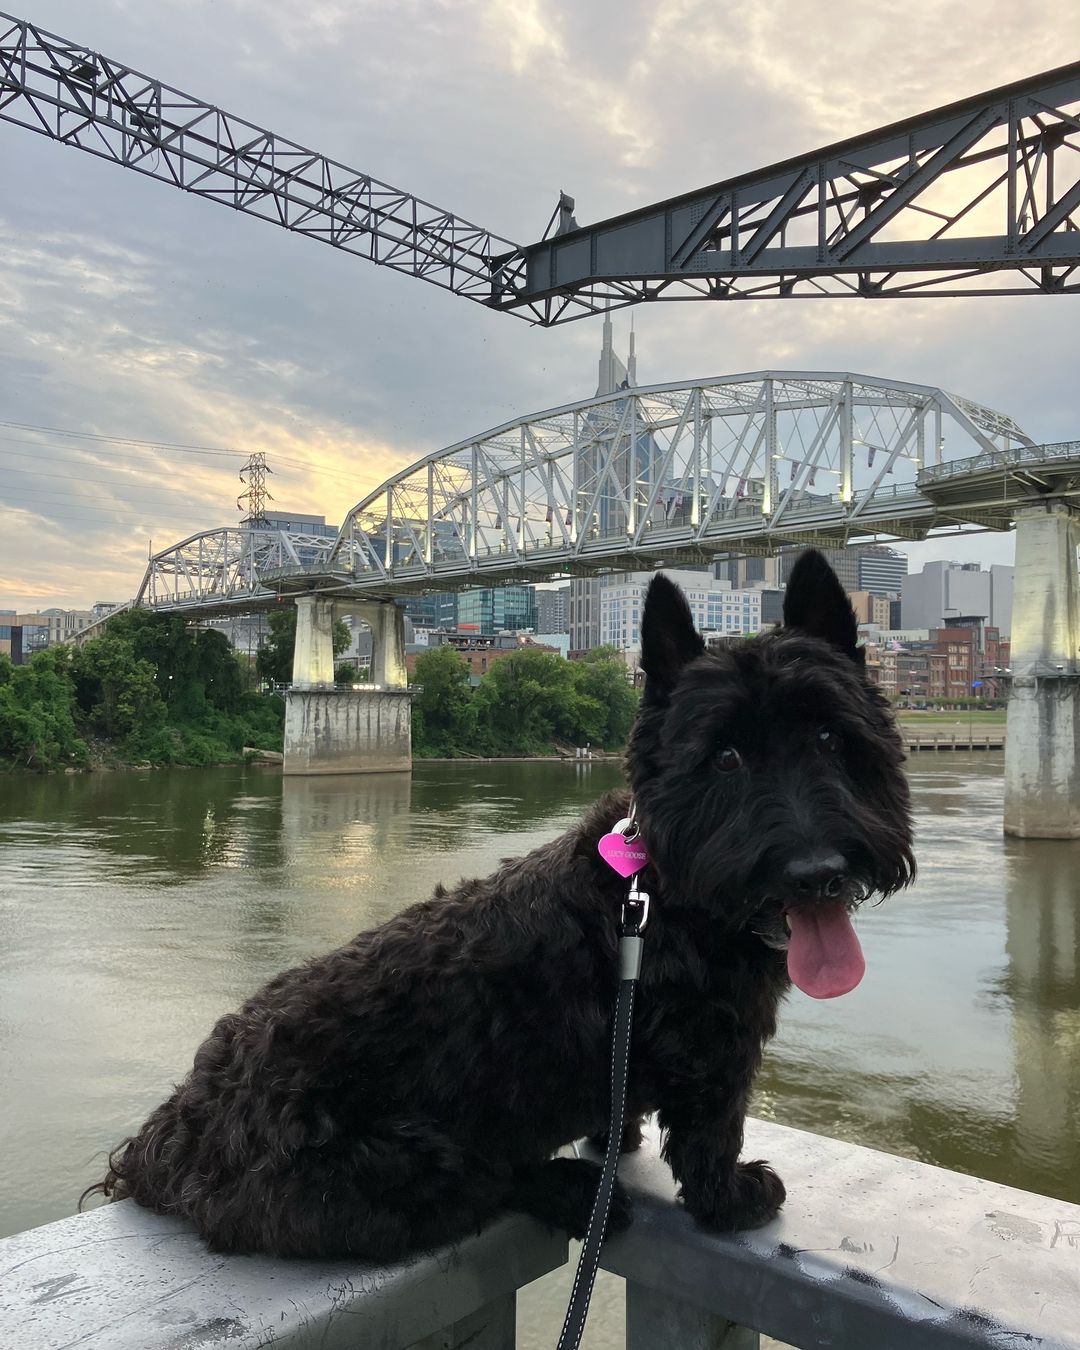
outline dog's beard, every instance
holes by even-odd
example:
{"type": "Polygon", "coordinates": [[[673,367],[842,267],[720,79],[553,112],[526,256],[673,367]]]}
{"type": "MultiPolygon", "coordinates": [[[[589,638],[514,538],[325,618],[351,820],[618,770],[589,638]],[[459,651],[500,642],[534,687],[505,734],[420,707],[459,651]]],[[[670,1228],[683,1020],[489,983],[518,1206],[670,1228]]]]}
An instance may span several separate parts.
{"type": "Polygon", "coordinates": [[[822,832],[822,838],[844,839],[834,851],[845,859],[847,876],[835,895],[799,896],[790,880],[778,873],[778,860],[792,856],[792,839],[766,828],[732,830],[729,824],[714,833],[684,868],[683,885],[679,888],[684,901],[702,906],[735,931],[752,933],[768,947],[785,953],[789,976],[797,987],[813,998],[833,998],[854,990],[865,974],[865,961],[850,916],[876,887],[854,860],[867,854],[867,842],[845,838],[838,829],[822,832]],[[733,849],[730,842],[733,836],[744,842],[733,849]]]}

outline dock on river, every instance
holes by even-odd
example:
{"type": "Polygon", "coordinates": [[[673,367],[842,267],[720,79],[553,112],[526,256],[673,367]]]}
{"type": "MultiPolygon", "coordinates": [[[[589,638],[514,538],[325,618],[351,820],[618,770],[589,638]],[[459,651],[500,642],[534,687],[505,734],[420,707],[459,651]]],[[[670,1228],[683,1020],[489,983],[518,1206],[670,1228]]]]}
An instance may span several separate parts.
{"type": "Polygon", "coordinates": [[[906,749],[911,753],[926,751],[1001,751],[1005,749],[1006,731],[1005,726],[979,727],[959,729],[917,730],[901,724],[900,728],[906,749]]]}

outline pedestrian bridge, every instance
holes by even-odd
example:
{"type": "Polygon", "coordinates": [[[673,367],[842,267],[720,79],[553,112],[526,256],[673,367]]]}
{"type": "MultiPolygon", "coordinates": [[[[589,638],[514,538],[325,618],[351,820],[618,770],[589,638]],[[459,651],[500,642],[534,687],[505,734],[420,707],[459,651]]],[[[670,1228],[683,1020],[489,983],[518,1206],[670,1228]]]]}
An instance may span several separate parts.
{"type": "Polygon", "coordinates": [[[1039,446],[1009,417],[937,388],[844,373],[765,372],[684,383],[629,388],[519,419],[425,456],[354,505],[335,540],[253,527],[198,534],[152,557],[135,604],[201,617],[295,602],[298,609],[292,692],[286,706],[284,771],[307,774],[409,769],[411,750],[403,613],[391,600],[406,594],[710,561],[717,554],[771,553],[782,546],[838,546],[874,538],[916,539],[962,529],[1017,530],[1006,770],[1005,832],[1022,836],[1080,838],[1080,440],[1039,446]],[[368,692],[334,692],[333,617],[349,610],[373,630],[372,687],[368,692]]]}
{"type": "Polygon", "coordinates": [[[413,593],[707,561],[717,553],[769,553],[784,545],[837,546],[882,535],[914,540],[962,526],[1007,530],[1018,506],[1044,492],[1046,473],[1067,493],[1080,477],[1080,445],[1038,447],[1010,417],[935,387],[848,374],[811,372],[762,372],[628,389],[520,418],[427,455],[383,484],[351,508],[336,540],[277,530],[235,527],[197,534],[153,556],[135,603],[198,615],[270,608],[286,596],[311,591],[339,599],[379,600],[413,593]]]}

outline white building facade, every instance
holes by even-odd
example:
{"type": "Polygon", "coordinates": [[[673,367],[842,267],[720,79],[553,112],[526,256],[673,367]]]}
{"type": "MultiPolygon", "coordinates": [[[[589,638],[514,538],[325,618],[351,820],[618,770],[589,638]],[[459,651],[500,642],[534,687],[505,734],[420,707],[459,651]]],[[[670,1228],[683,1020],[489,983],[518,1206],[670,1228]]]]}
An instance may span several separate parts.
{"type": "MultiPolygon", "coordinates": [[[[706,573],[665,569],[664,575],[678,584],[685,594],[698,631],[704,634],[727,636],[757,633],[762,628],[761,589],[734,589],[729,582],[715,579],[706,573]]],[[[599,586],[599,644],[615,646],[624,651],[640,650],[640,624],[646,590],[655,573],[650,572],[612,574],[601,578],[599,586]]]]}

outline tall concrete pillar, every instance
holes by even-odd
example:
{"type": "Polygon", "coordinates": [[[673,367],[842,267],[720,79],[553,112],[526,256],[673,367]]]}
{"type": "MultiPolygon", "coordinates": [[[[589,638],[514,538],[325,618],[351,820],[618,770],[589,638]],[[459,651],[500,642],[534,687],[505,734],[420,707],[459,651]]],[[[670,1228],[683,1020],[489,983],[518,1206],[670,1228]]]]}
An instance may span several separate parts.
{"type": "Polygon", "coordinates": [[[399,606],[392,603],[375,606],[364,617],[371,628],[373,641],[371,678],[373,683],[388,688],[405,688],[408,684],[405,654],[404,610],[399,606]]]}
{"type": "Polygon", "coordinates": [[[1080,578],[1078,562],[1080,523],[1063,502],[1050,501],[1024,509],[1017,517],[1016,562],[1011,645],[1012,678],[1008,705],[1004,829],[1008,835],[1037,838],[1080,838],[1080,578]]]}
{"type": "Polygon", "coordinates": [[[296,597],[297,615],[293,669],[293,686],[303,689],[330,686],[334,684],[333,633],[333,602],[321,596],[309,594],[296,597]]]}
{"type": "Polygon", "coordinates": [[[372,651],[370,677],[371,683],[383,688],[400,689],[407,688],[408,680],[405,658],[404,610],[394,603],[346,601],[338,605],[342,610],[356,615],[369,627],[372,637],[372,651]]]}
{"type": "Polygon", "coordinates": [[[411,702],[405,665],[403,612],[396,604],[343,602],[340,606],[320,596],[299,597],[293,688],[287,693],[284,744],[284,774],[291,775],[363,774],[410,771],[411,767],[411,702]],[[334,689],[332,638],[334,611],[338,607],[358,613],[373,631],[372,684],[380,688],[334,689]]]}

